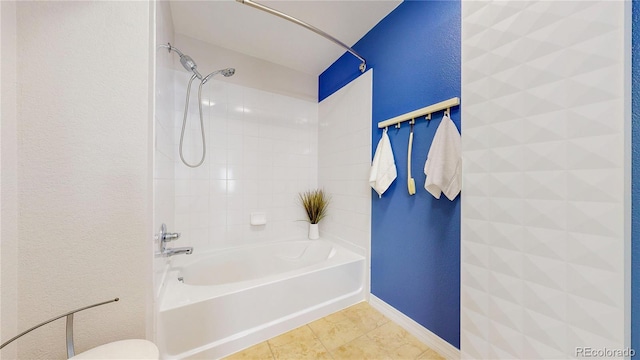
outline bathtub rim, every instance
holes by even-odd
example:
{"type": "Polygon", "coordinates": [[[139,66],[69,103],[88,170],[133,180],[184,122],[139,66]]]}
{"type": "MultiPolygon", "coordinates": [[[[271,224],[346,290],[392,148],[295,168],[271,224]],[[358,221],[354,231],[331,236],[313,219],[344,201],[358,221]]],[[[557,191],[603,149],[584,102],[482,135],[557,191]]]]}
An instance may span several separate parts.
{"type": "MultiPolygon", "coordinates": [[[[317,240],[299,239],[282,240],[265,243],[259,247],[290,242],[306,241],[310,242],[325,241],[331,244],[336,251],[332,257],[322,262],[301,268],[256,279],[252,279],[228,284],[212,285],[190,285],[182,283],[178,279],[181,267],[173,267],[174,261],[170,262],[166,265],[163,284],[158,301],[158,314],[214,298],[269,284],[302,275],[359,261],[366,261],[366,257],[354,252],[327,238],[321,238],[317,240]]],[[[217,250],[209,250],[202,253],[200,257],[250,248],[254,248],[256,244],[245,245],[217,250]]],[[[177,264],[190,264],[202,259],[194,259],[186,263],[180,260],[177,264]]]]}
{"type": "Polygon", "coordinates": [[[342,246],[325,238],[323,239],[312,240],[306,239],[301,239],[293,238],[295,239],[273,241],[263,242],[265,243],[244,244],[234,247],[228,247],[217,249],[208,249],[198,253],[195,253],[196,256],[188,256],[172,258],[170,264],[169,263],[170,268],[184,268],[202,260],[204,258],[212,256],[218,256],[248,249],[260,248],[264,248],[272,246],[275,246],[286,243],[305,243],[322,242],[331,244],[333,248],[338,248],[342,246]]]}

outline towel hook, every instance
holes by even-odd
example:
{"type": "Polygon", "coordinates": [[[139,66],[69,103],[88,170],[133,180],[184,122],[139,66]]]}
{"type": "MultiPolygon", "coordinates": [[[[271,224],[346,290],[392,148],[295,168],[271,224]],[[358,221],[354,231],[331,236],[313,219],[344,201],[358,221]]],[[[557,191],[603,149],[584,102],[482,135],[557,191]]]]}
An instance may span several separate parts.
{"type": "Polygon", "coordinates": [[[396,129],[400,129],[401,127],[401,123],[397,123],[395,126],[396,129]]]}
{"type": "Polygon", "coordinates": [[[425,115],[425,120],[430,121],[431,119],[431,113],[425,115]]]}
{"type": "Polygon", "coordinates": [[[444,115],[448,117],[450,117],[450,108],[448,108],[445,110],[445,114],[444,115]]]}
{"type": "Polygon", "coordinates": [[[411,119],[410,121],[410,125],[414,125],[415,123],[415,119],[411,119]]]}

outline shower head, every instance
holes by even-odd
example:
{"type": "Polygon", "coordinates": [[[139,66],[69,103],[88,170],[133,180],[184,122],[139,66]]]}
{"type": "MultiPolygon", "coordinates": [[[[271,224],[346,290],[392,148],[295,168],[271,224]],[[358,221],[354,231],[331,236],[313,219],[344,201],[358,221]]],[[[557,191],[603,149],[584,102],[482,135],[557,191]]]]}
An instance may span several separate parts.
{"type": "Polygon", "coordinates": [[[178,49],[174,47],[168,42],[166,45],[163,44],[159,46],[161,47],[167,48],[169,52],[174,51],[179,55],[181,63],[186,70],[194,73],[197,78],[202,79],[202,75],[197,71],[197,65],[193,59],[189,56],[184,54],[178,49]]]}
{"type": "Polygon", "coordinates": [[[229,68],[221,70],[222,75],[226,77],[229,77],[234,75],[235,73],[235,68],[229,68]]]}
{"type": "Polygon", "coordinates": [[[227,69],[223,69],[212,72],[202,79],[202,84],[206,83],[211,77],[217,74],[221,73],[223,76],[228,77],[232,76],[236,73],[234,68],[225,68],[227,69]]]}
{"type": "Polygon", "coordinates": [[[193,59],[189,56],[182,53],[181,51],[174,47],[169,43],[165,45],[163,44],[159,46],[162,47],[167,48],[169,52],[173,51],[177,53],[180,57],[180,61],[183,66],[186,70],[194,73],[197,78],[202,80],[201,84],[203,85],[205,83],[213,76],[219,73],[226,77],[234,76],[235,72],[235,68],[228,68],[215,71],[204,77],[199,73],[197,69],[197,65],[193,59]]]}

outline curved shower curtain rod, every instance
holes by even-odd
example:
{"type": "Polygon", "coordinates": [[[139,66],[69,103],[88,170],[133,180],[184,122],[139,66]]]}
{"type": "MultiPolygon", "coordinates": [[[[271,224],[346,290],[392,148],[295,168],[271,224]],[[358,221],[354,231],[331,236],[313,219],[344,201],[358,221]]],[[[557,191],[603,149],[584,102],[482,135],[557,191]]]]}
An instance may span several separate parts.
{"type": "Polygon", "coordinates": [[[350,53],[357,58],[362,62],[359,66],[360,71],[364,73],[366,69],[366,60],[351,48],[339,40],[330,35],[323,31],[311,25],[292,16],[286,14],[274,9],[261,4],[255,2],[251,0],[235,0],[238,2],[255,8],[272,14],[294,23],[306,28],[344,48],[350,53]]]}

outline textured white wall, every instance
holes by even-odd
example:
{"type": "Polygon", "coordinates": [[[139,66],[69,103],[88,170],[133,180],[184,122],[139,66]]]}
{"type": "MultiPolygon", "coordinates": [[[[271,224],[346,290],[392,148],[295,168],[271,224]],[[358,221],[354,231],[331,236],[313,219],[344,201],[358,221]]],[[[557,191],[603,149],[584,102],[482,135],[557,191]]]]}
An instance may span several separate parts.
{"type": "Polygon", "coordinates": [[[463,159],[461,309],[461,350],[464,358],[575,358],[577,347],[620,349],[624,347],[628,330],[625,326],[625,208],[625,149],[624,132],[629,130],[625,117],[625,26],[624,1],[565,1],[517,2],[462,1],[462,75],[463,159]]]}
{"type": "MultiPolygon", "coordinates": [[[[151,223],[150,203],[152,186],[149,88],[150,68],[150,8],[147,2],[19,2],[17,6],[18,156],[18,242],[18,308],[19,328],[25,328],[65,311],[118,296],[121,302],[84,312],[76,317],[76,343],[78,352],[102,343],[120,339],[145,336],[147,298],[152,283],[150,227],[151,223]]],[[[59,321],[29,335],[19,342],[19,357],[25,359],[64,358],[64,321],[59,321]]]]}
{"type": "MultiPolygon", "coordinates": [[[[0,209],[0,338],[4,341],[18,333],[17,322],[17,192],[17,153],[16,120],[17,105],[16,92],[17,88],[16,79],[16,3],[11,1],[1,1],[0,6],[0,34],[1,38],[0,57],[1,98],[0,109],[1,146],[0,209]]],[[[15,358],[17,346],[12,344],[2,350],[2,357],[6,359],[15,358]]]]}
{"type": "Polygon", "coordinates": [[[319,105],[319,134],[318,167],[319,186],[325,189],[332,197],[328,217],[320,223],[321,234],[327,234],[348,244],[363,255],[368,257],[370,249],[371,190],[367,181],[371,163],[372,76],[373,78],[373,69],[364,74],[324,100],[319,105]]]}

